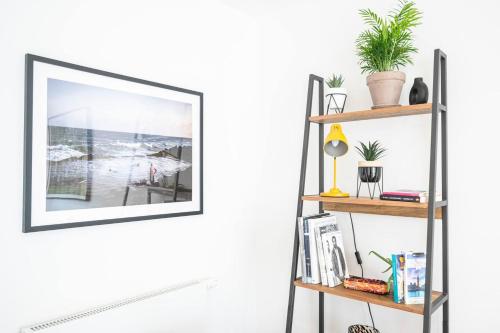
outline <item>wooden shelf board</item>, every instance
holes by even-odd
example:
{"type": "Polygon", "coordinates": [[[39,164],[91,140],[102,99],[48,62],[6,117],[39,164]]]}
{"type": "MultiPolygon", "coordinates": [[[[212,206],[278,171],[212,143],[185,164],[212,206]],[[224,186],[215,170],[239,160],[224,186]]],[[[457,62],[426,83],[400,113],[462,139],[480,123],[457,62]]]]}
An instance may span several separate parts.
{"type": "Polygon", "coordinates": [[[406,105],[395,107],[354,111],[349,111],[339,114],[332,114],[320,116],[313,116],[309,117],[309,121],[317,123],[336,123],[365,120],[385,118],[405,116],[429,114],[432,112],[432,103],[428,103],[426,104],[406,105]]]}
{"type": "MultiPolygon", "coordinates": [[[[365,197],[350,197],[346,198],[324,197],[317,195],[310,195],[302,197],[304,201],[314,201],[323,202],[323,206],[324,210],[331,211],[361,213],[381,215],[389,215],[393,216],[412,217],[427,218],[428,209],[428,205],[424,203],[405,202],[397,201],[381,200],[376,198],[372,199],[365,197]]],[[[441,208],[436,208],[436,219],[441,219],[441,208]]]]}
{"type": "MultiPolygon", "coordinates": [[[[299,287],[334,295],[359,301],[391,308],[422,315],[424,310],[424,305],[415,305],[399,304],[394,302],[391,296],[387,295],[378,295],[344,288],[342,285],[332,288],[324,286],[320,284],[306,284],[299,280],[294,281],[295,287],[299,287]]],[[[433,301],[438,298],[441,294],[440,292],[433,291],[432,296],[433,301]]]]}

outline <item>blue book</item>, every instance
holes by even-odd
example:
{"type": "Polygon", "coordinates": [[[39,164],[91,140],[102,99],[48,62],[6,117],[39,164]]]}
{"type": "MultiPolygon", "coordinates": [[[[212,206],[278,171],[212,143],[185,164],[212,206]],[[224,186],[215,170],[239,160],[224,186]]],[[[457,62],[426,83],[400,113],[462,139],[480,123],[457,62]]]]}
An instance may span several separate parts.
{"type": "Polygon", "coordinates": [[[393,284],[393,297],[395,303],[404,303],[404,267],[405,259],[403,254],[393,254],[392,257],[393,284]]]}

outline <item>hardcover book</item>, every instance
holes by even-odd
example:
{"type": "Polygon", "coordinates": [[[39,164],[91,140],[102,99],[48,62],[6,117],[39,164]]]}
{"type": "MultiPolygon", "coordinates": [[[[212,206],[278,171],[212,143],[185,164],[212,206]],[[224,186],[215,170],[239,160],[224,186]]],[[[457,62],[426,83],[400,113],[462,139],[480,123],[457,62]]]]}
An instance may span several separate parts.
{"type": "Polygon", "coordinates": [[[425,289],[426,261],[426,257],[424,253],[407,252],[405,253],[404,274],[404,299],[406,304],[423,304],[424,302],[425,289]]]}
{"type": "Polygon", "coordinates": [[[348,269],[346,264],[345,255],[345,251],[343,245],[343,238],[337,224],[329,224],[331,225],[320,226],[319,231],[322,243],[326,270],[327,274],[328,286],[333,287],[342,284],[345,278],[349,277],[348,269]]]}
{"type": "MultiPolygon", "coordinates": [[[[400,190],[394,191],[385,191],[380,195],[380,199],[383,200],[401,201],[427,203],[428,201],[428,191],[400,190]]],[[[440,192],[436,192],[436,196],[435,201],[442,201],[442,196],[440,192]]]]}

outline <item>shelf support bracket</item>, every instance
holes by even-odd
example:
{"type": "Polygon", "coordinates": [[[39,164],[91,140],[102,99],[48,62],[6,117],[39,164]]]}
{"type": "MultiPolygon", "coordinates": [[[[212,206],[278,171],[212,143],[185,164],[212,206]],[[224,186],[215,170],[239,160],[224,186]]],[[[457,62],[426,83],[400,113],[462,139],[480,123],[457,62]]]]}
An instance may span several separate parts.
{"type": "Polygon", "coordinates": [[[426,261],[425,297],[424,310],[424,318],[423,333],[431,333],[431,317],[436,308],[433,305],[431,294],[432,296],[434,244],[434,228],[436,201],[436,186],[437,152],[439,125],[439,118],[441,118],[441,180],[442,200],[447,204],[441,207],[442,211],[442,238],[443,294],[448,296],[441,299],[436,305],[442,304],[443,308],[443,333],[449,333],[449,329],[448,325],[449,319],[448,275],[448,203],[447,156],[447,89],[446,54],[440,50],[436,48],[434,55],[433,92],[431,136],[430,170],[429,187],[428,219],[427,230],[426,261]]]}
{"type": "MultiPolygon", "coordinates": [[[[290,282],[286,327],[286,333],[291,333],[293,320],[295,295],[295,287],[294,282],[297,277],[297,271],[299,252],[299,234],[297,220],[302,215],[303,209],[303,202],[302,198],[304,194],[308,152],[310,131],[310,123],[309,118],[312,112],[314,86],[316,81],[319,87],[318,92],[318,115],[324,115],[324,79],[310,73],[309,78],[307,99],[306,112],[304,124],[304,131],[302,153],[300,175],[296,217],[294,224],[295,226],[294,241],[290,282]]],[[[319,131],[318,139],[319,147],[319,183],[318,181],[319,192],[323,192],[324,188],[324,155],[323,151],[324,129],[323,124],[319,124],[319,131]]],[[[319,333],[324,333],[324,293],[319,291],[319,333]]],[[[319,213],[323,212],[323,203],[319,203],[319,213]]]]}

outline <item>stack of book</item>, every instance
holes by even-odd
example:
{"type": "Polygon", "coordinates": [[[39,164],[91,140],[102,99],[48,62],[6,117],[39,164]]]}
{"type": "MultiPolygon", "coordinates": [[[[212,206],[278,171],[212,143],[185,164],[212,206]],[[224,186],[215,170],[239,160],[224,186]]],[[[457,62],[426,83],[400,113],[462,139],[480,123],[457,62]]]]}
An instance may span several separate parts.
{"type": "Polygon", "coordinates": [[[327,213],[311,215],[298,218],[298,223],[300,242],[302,277],[302,283],[321,284],[327,286],[332,287],[342,284],[345,278],[349,277],[348,269],[345,258],[345,251],[343,245],[343,240],[341,232],[338,227],[335,216],[327,213]]]}
{"type": "Polygon", "coordinates": [[[426,257],[424,253],[410,252],[403,252],[405,253],[393,254],[392,257],[393,289],[394,302],[408,304],[424,304],[426,265],[426,257]]]}
{"type": "MultiPolygon", "coordinates": [[[[380,200],[384,200],[401,201],[425,203],[429,201],[427,196],[429,196],[427,191],[413,190],[398,190],[394,191],[383,192],[380,196],[380,200]]],[[[441,193],[436,192],[436,201],[441,201],[442,197],[441,193]]]]}

